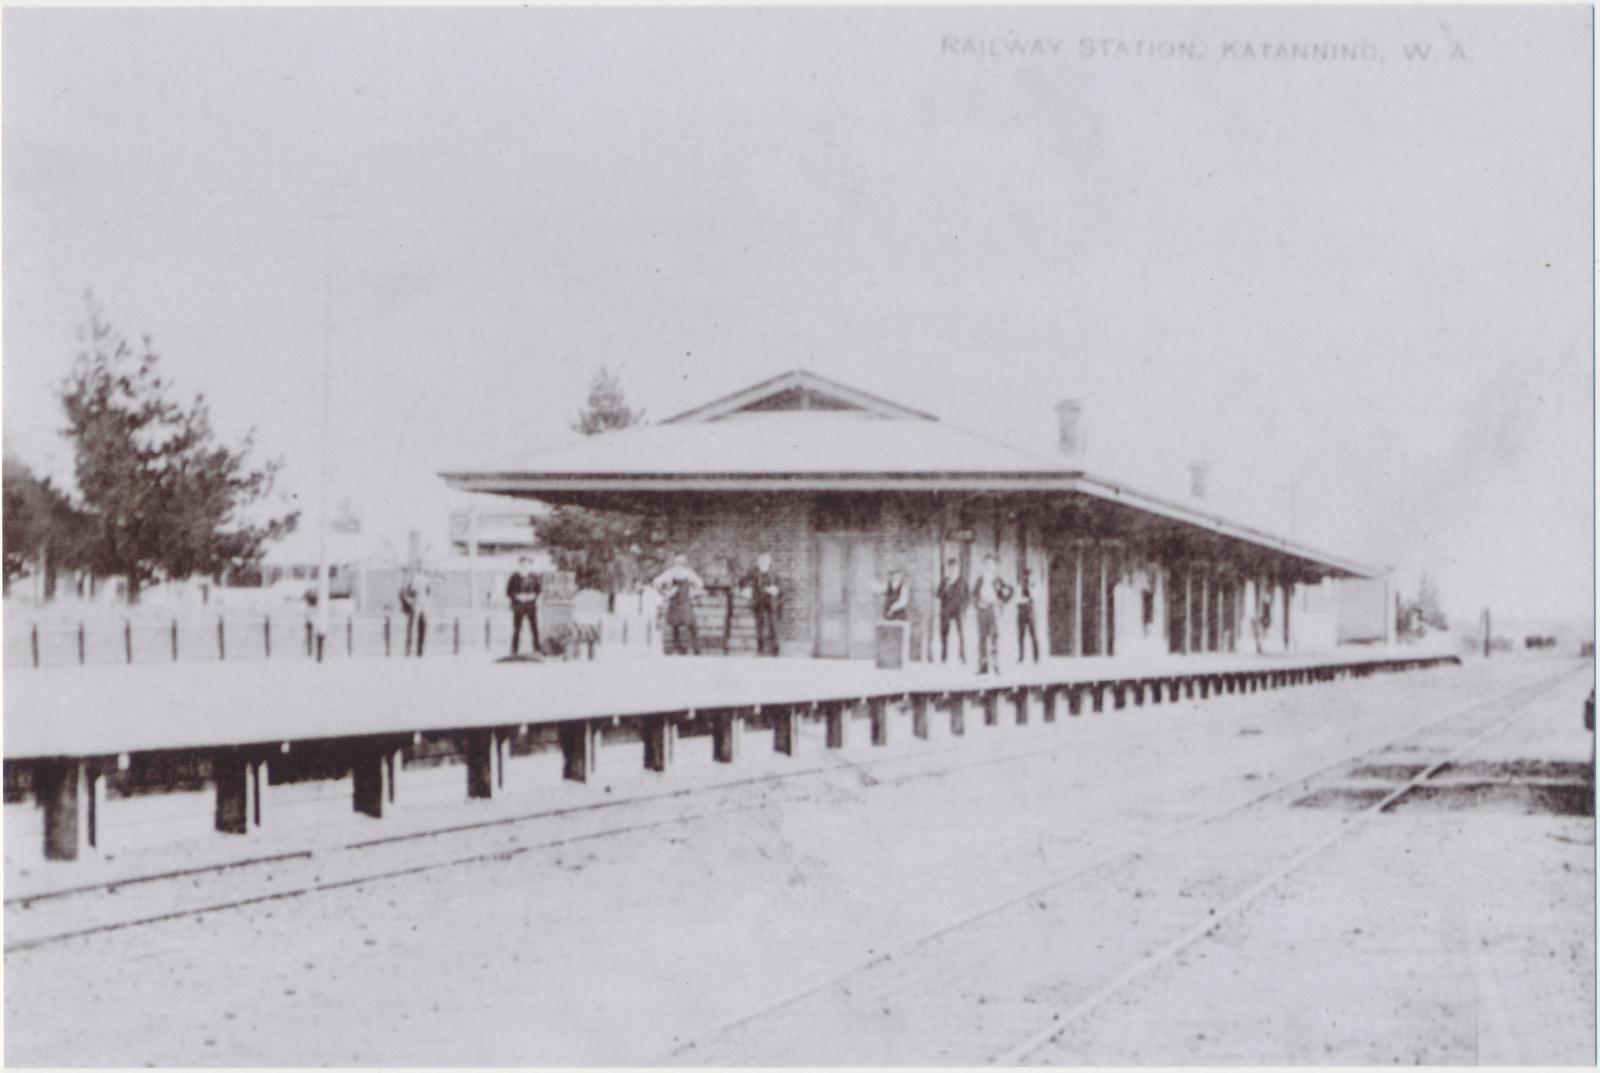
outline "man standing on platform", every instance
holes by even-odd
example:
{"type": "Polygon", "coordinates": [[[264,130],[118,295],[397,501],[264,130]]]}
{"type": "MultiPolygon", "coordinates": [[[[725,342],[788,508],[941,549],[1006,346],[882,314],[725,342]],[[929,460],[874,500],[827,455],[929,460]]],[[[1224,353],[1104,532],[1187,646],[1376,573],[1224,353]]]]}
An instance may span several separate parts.
{"type": "Polygon", "coordinates": [[[757,644],[757,655],[779,655],[775,626],[781,595],[781,584],[772,569],[771,554],[761,553],[757,558],[755,567],[746,573],[738,585],[745,595],[751,601],[755,620],[757,644]]]}
{"type": "Polygon", "coordinates": [[[1039,648],[1036,631],[1033,599],[1031,593],[1031,575],[1028,568],[1024,567],[1020,570],[1017,599],[1018,649],[1018,664],[1025,661],[1025,641],[1032,641],[1033,662],[1039,663],[1039,648]]]}
{"type": "Polygon", "coordinates": [[[532,558],[524,556],[519,559],[519,570],[510,577],[506,591],[513,615],[513,630],[511,642],[511,654],[514,658],[519,652],[522,624],[525,619],[529,627],[532,654],[537,657],[542,649],[538,621],[537,604],[542,591],[542,580],[531,569],[532,558]]]}
{"type": "Polygon", "coordinates": [[[432,601],[432,586],[426,573],[420,570],[413,570],[408,574],[399,594],[400,605],[407,618],[405,651],[407,656],[423,657],[424,653],[428,619],[432,601]]]}
{"type": "Polygon", "coordinates": [[[680,553],[674,556],[673,565],[659,575],[652,584],[667,600],[667,635],[665,648],[667,654],[684,654],[683,639],[686,633],[692,653],[698,656],[698,641],[694,597],[704,589],[704,584],[698,574],[688,566],[686,555],[680,553]]]}
{"type": "Polygon", "coordinates": [[[905,583],[904,572],[897,567],[890,571],[884,591],[883,619],[887,621],[905,621],[908,616],[909,594],[905,583]]]}
{"type": "Polygon", "coordinates": [[[948,662],[948,635],[953,624],[957,634],[960,662],[965,663],[963,620],[968,598],[968,588],[962,575],[959,559],[951,557],[948,561],[946,569],[942,574],[937,592],[939,608],[941,662],[948,662]]]}
{"type": "Polygon", "coordinates": [[[998,616],[1000,605],[1011,596],[1011,587],[997,576],[996,557],[991,554],[985,556],[979,572],[972,585],[972,598],[977,610],[979,654],[978,675],[998,673],[998,616]]]}

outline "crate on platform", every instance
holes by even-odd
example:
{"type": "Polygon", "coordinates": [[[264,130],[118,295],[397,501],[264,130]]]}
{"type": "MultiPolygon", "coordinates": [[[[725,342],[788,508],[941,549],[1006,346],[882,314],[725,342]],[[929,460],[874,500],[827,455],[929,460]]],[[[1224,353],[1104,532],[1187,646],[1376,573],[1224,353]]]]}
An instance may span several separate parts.
{"type": "Polygon", "coordinates": [[[905,663],[907,624],[902,621],[881,621],[876,624],[875,637],[875,646],[876,666],[880,669],[900,669],[905,663]]]}

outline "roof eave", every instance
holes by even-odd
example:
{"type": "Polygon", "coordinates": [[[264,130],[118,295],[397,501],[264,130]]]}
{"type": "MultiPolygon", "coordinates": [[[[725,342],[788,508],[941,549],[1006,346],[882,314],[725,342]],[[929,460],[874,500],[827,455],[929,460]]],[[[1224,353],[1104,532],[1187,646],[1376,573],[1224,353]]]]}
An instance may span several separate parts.
{"type": "Polygon", "coordinates": [[[1320,551],[1225,518],[1073,470],[1023,472],[919,473],[797,473],[622,474],[584,473],[531,475],[525,472],[450,472],[439,474],[454,487],[468,491],[520,496],[590,492],[847,491],[1069,491],[1115,502],[1354,577],[1382,578],[1385,571],[1320,551]]]}

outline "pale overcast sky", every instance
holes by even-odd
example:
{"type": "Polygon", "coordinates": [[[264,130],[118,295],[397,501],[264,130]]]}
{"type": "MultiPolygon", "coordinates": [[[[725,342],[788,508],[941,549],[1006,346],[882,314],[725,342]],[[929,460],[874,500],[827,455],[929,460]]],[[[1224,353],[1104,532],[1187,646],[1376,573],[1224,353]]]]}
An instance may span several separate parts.
{"type": "Polygon", "coordinates": [[[658,417],[801,365],[1031,447],[1050,448],[1056,398],[1082,398],[1097,469],[1158,492],[1183,494],[1190,458],[1211,460],[1214,508],[1366,562],[1434,571],[1452,613],[1588,621],[1593,567],[1590,11],[1568,8],[1269,9],[7,10],[3,13],[4,415],[7,444],[43,470],[71,468],[52,388],[69,366],[86,286],[126,332],[152,334],[180,388],[205,392],[224,431],[255,427],[262,452],[288,456],[283,490],[314,508],[325,283],[331,270],[337,431],[334,488],[384,534],[416,526],[442,541],[448,504],[437,470],[499,461],[563,436],[598,365],[618,370],[631,399],[658,417]]]}

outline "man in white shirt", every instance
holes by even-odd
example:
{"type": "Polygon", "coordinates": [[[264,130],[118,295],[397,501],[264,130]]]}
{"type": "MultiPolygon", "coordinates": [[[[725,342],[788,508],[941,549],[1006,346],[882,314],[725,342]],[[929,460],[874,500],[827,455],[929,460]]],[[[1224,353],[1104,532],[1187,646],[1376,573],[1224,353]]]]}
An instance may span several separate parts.
{"type": "Polygon", "coordinates": [[[1011,586],[998,577],[996,557],[992,554],[987,554],[972,585],[972,598],[977,612],[978,626],[979,661],[978,674],[998,673],[998,615],[1000,607],[1011,595],[1011,586]]]}
{"type": "Polygon", "coordinates": [[[665,647],[667,654],[685,654],[683,639],[687,633],[690,650],[698,656],[698,641],[694,599],[705,587],[699,575],[688,566],[686,555],[680,553],[674,556],[673,565],[656,577],[653,585],[667,600],[667,630],[665,647]]]}

